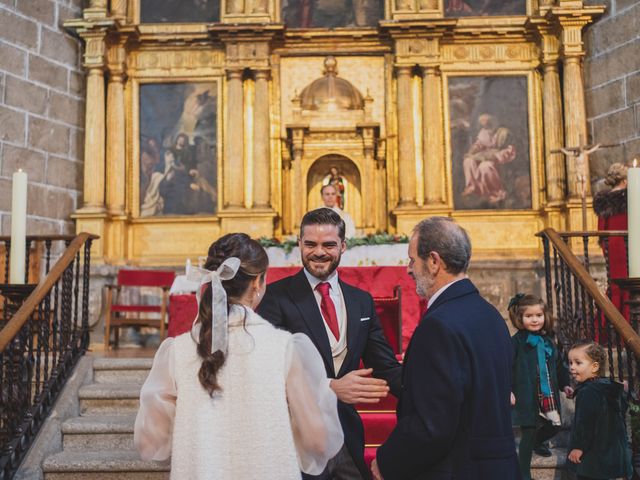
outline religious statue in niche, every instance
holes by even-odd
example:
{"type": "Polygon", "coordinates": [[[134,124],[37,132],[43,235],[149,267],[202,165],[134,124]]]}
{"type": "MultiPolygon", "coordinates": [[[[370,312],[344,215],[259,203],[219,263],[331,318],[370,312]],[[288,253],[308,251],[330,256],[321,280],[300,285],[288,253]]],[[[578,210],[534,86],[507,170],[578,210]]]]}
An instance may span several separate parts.
{"type": "Polygon", "coordinates": [[[384,17],[384,4],[382,0],[283,0],[282,7],[282,14],[285,24],[290,28],[327,28],[350,27],[375,27],[380,19],[384,17]]]}
{"type": "Polygon", "coordinates": [[[142,23],[207,23],[220,21],[220,0],[141,0],[140,19],[142,23]]]}
{"type": "Polygon", "coordinates": [[[327,174],[323,180],[323,185],[333,185],[336,189],[337,195],[337,205],[340,209],[344,210],[345,209],[347,194],[347,181],[339,172],[337,166],[332,166],[329,173],[327,174]]]}
{"type": "Polygon", "coordinates": [[[139,170],[140,216],[214,214],[217,206],[217,164],[216,153],[217,131],[217,92],[215,82],[203,83],[148,84],[140,87],[140,166],[139,170]]]}
{"type": "Polygon", "coordinates": [[[507,15],[526,15],[526,0],[445,0],[445,16],[453,17],[468,16],[484,16],[507,15]]]}
{"type": "Polygon", "coordinates": [[[450,123],[454,200],[456,209],[531,209],[531,187],[528,130],[526,77],[456,77],[449,80],[450,123]]]}

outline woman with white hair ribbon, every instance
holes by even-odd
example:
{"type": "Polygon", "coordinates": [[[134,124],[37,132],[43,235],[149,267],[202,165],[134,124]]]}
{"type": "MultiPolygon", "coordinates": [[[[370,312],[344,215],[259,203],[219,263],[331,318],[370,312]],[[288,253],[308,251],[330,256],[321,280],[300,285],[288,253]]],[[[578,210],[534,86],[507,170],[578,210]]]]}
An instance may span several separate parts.
{"type": "Polygon", "coordinates": [[[337,398],[329,386],[320,354],[306,336],[278,330],[254,312],[264,293],[268,259],[263,248],[244,234],[229,234],[212,243],[204,269],[191,268],[190,279],[198,281],[198,315],[190,332],[164,341],[156,353],[152,369],[140,393],[140,407],[134,429],[134,444],[144,460],[165,460],[171,457],[171,479],[201,480],[254,478],[280,480],[301,478],[301,471],[314,475],[321,474],[327,463],[339,450],[344,440],[337,413],[337,398]]]}

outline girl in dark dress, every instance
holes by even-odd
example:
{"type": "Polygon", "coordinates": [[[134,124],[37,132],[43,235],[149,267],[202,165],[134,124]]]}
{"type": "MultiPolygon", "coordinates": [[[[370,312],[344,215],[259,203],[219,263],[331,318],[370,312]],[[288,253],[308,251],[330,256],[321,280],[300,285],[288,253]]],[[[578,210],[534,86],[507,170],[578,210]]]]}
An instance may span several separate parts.
{"type": "Polygon", "coordinates": [[[531,480],[531,460],[533,451],[543,450],[543,443],[555,435],[561,427],[559,386],[563,388],[566,395],[571,396],[573,391],[569,384],[568,372],[558,357],[557,349],[553,339],[553,319],[541,298],[531,295],[518,294],[509,302],[509,314],[511,321],[518,331],[512,338],[515,356],[514,361],[512,402],[514,406],[512,413],[512,424],[521,427],[521,438],[518,454],[521,473],[523,480],[531,480]]]}
{"type": "Polygon", "coordinates": [[[576,404],[570,442],[569,464],[576,473],[578,480],[603,480],[615,478],[628,478],[632,473],[631,457],[628,445],[625,418],[627,407],[627,401],[623,385],[604,377],[606,353],[602,346],[592,342],[575,345],[569,352],[570,372],[578,384],[575,391],[576,404]]]}

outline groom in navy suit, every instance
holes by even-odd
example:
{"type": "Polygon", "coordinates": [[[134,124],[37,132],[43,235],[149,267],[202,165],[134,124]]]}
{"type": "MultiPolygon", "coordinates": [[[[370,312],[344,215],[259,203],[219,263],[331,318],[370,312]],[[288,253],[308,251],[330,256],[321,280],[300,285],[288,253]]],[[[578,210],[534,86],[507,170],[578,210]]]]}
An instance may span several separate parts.
{"type": "Polygon", "coordinates": [[[496,309],[483,299],[466,274],[471,254],[471,244],[466,232],[448,217],[431,217],[417,225],[410,240],[408,273],[414,277],[418,294],[428,300],[428,310],[414,332],[404,358],[402,378],[402,392],[397,412],[398,422],[388,439],[378,450],[372,466],[373,477],[377,480],[516,480],[520,478],[511,423],[510,401],[513,348],[505,321],[496,309]]]}
{"type": "MultiPolygon", "coordinates": [[[[329,463],[320,479],[355,480],[371,478],[364,460],[364,434],[362,422],[355,408],[355,403],[376,403],[390,391],[397,396],[400,389],[401,368],[385,338],[370,294],[339,280],[337,269],[342,253],[346,250],[344,222],[336,212],[327,208],[321,208],[307,213],[302,219],[299,244],[304,268],[296,274],[269,285],[258,310],[260,315],[275,325],[293,333],[301,332],[308,335],[322,356],[330,385],[338,398],[338,410],[346,445],[329,463]],[[360,369],[360,360],[366,368],[360,369]]],[[[305,475],[304,478],[317,478],[305,475]]]]}

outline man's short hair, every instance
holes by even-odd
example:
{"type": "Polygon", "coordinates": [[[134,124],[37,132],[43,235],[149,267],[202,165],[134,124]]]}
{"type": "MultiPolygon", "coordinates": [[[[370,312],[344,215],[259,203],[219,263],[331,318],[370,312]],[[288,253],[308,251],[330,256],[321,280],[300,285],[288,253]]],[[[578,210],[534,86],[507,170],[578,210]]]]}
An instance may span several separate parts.
{"type": "Polygon", "coordinates": [[[345,223],[338,213],[329,208],[323,207],[307,212],[304,216],[301,222],[300,229],[300,238],[303,238],[304,227],[311,225],[333,225],[337,227],[339,236],[343,242],[345,239],[345,223]]]}
{"type": "Polygon", "coordinates": [[[446,267],[446,271],[452,274],[457,274],[466,272],[471,258],[471,243],[467,232],[452,219],[447,217],[440,217],[434,216],[421,221],[414,229],[414,233],[418,235],[417,239],[418,243],[417,247],[419,257],[425,261],[428,257],[430,252],[436,252],[440,256],[446,267]]]}
{"type": "Polygon", "coordinates": [[[325,188],[329,187],[333,188],[336,192],[337,194],[338,192],[338,190],[336,186],[332,184],[326,184],[322,186],[320,191],[321,195],[322,195],[325,189],[325,188]]]}

